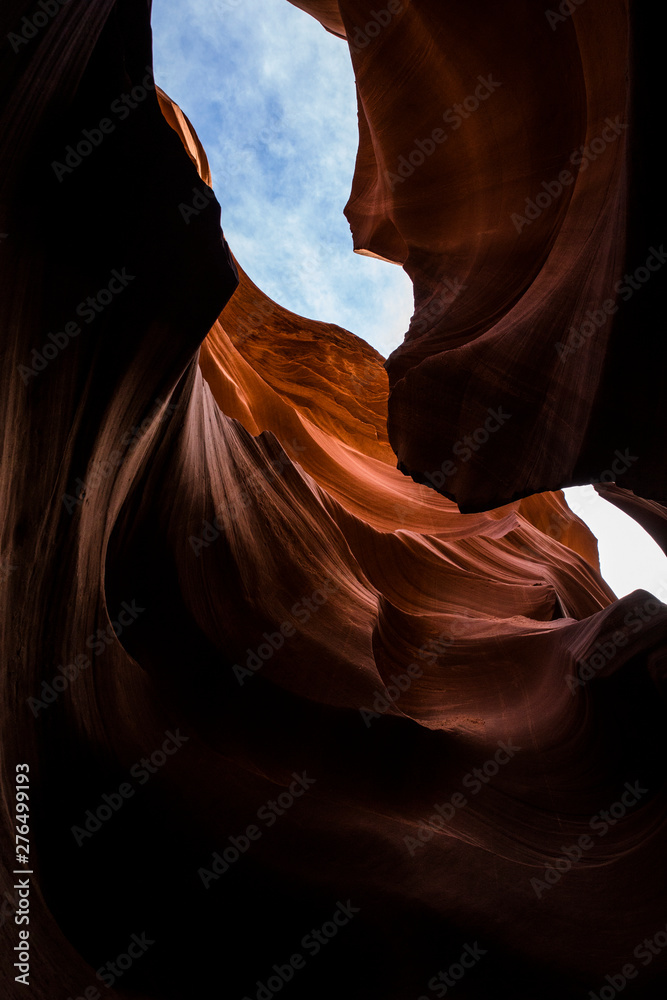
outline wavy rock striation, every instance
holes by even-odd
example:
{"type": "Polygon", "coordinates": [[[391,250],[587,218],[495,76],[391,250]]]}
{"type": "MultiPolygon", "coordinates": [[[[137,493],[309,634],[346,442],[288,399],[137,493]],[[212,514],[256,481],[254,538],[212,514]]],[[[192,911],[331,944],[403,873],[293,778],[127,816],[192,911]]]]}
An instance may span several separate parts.
{"type": "MultiPolygon", "coordinates": [[[[398,998],[438,994],[451,970],[460,998],[494,998],[505,981],[519,1000],[585,998],[632,961],[640,973],[623,995],[656,998],[666,970],[658,945],[647,962],[634,949],[664,930],[665,606],[644,591],[617,600],[600,576],[595,539],[553,488],[581,475],[587,430],[605,411],[592,403],[607,357],[592,337],[565,378],[552,341],[622,267],[625,135],[521,236],[505,218],[541,178],[566,168],[565,152],[625,105],[624,76],[609,54],[627,51],[625,8],[587,2],[551,38],[531,3],[506,4],[504,39],[493,4],[473,28],[464,5],[404,4],[369,45],[350,42],[360,93],[360,152],[349,211],[357,248],[404,263],[415,282],[416,311],[405,345],[388,361],[391,394],[381,356],[351,332],[298,317],[268,299],[237,266],[224,240],[204,152],[186,116],[152,83],[149,9],[128,2],[72,3],[12,54],[2,126],[2,456],[2,901],[0,933],[4,957],[16,947],[15,767],[27,763],[30,777],[30,992],[37,1000],[99,995],[142,1000],[275,995],[398,998]],[[504,84],[411,178],[389,190],[383,172],[429,129],[433,114],[490,72],[504,84]],[[453,477],[441,469],[455,442],[481,428],[453,477]],[[439,318],[428,312],[446,280],[467,285],[439,318]],[[572,87],[537,141],[557,78],[572,87]],[[392,448],[417,480],[433,465],[434,490],[401,474],[392,448]],[[512,419],[487,429],[488,411],[504,407],[512,419]]],[[[371,21],[367,3],[298,3],[348,40],[371,21]]],[[[11,959],[0,970],[7,996],[25,996],[11,959]]],[[[6,16],[18,29],[33,9],[14,1],[6,16]]],[[[589,469],[606,453],[590,449],[589,469]]]]}
{"type": "MultiPolygon", "coordinates": [[[[339,0],[338,7],[349,43],[358,87],[360,144],[351,197],[346,209],[357,249],[403,264],[415,287],[415,311],[404,343],[386,363],[390,377],[389,432],[402,471],[455,499],[463,511],[487,509],[536,492],[599,481],[620,451],[632,458],[618,474],[618,484],[647,499],[667,500],[661,429],[666,415],[660,380],[666,354],[658,323],[665,254],[655,203],[660,199],[651,115],[660,86],[651,57],[654,25],[647,13],[622,0],[553,6],[519,0],[471,5],[430,0],[376,5],[358,0],[339,0]],[[488,411],[502,407],[512,421],[467,462],[456,464],[457,444],[484,427],[488,411]],[[646,350],[658,367],[647,371],[646,350]]],[[[330,28],[330,4],[298,3],[330,28]]]]}

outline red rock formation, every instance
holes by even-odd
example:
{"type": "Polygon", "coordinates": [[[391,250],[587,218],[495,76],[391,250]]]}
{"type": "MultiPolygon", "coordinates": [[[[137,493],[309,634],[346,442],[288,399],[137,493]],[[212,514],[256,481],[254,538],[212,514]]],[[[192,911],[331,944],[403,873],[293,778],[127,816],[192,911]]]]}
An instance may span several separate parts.
{"type": "MultiPolygon", "coordinates": [[[[167,1000],[198,995],[253,996],[299,952],[286,988],[292,996],[407,998],[436,992],[428,983],[466,955],[476,956],[456,995],[481,1000],[507,981],[519,1000],[584,997],[633,960],[642,973],[623,995],[655,998],[665,968],[658,955],[645,968],[632,949],[664,928],[664,606],[641,591],[618,601],[600,577],[595,539],[555,491],[470,513],[398,472],[385,423],[419,445],[422,403],[402,422],[415,346],[413,335],[389,366],[406,365],[390,396],[380,355],[345,329],[302,319],[269,300],[234,263],[222,236],[204,152],[183,112],[151,87],[148,11],[127,3],[87,5],[71,3],[18,55],[9,75],[14,90],[2,116],[3,291],[2,301],[2,655],[3,905],[0,932],[4,957],[18,944],[15,834],[16,765],[28,764],[30,779],[30,994],[41,1000],[95,995],[167,1000]],[[73,167],[64,159],[85,130],[104,136],[73,167]]],[[[394,259],[401,239],[414,257],[420,225],[424,240],[416,286],[421,316],[427,282],[440,276],[448,229],[431,245],[439,199],[403,205],[400,224],[384,222],[364,179],[371,150],[362,123],[361,150],[350,212],[359,247],[394,259]]],[[[514,289],[524,306],[540,232],[530,253],[505,258],[494,240],[461,246],[476,292],[464,308],[486,314],[514,289]]],[[[394,74],[401,50],[415,87],[431,86],[445,35],[442,13],[425,3],[406,6],[403,26],[377,39],[394,74]]],[[[493,492],[499,453],[512,480],[516,421],[464,466],[471,507],[481,506],[482,469],[493,492]]],[[[503,53],[504,65],[535,87],[535,121],[561,55],[546,63],[525,3],[524,66],[503,53]]],[[[353,54],[367,123],[399,97],[389,72],[364,70],[371,46],[353,54]]],[[[448,30],[476,73],[481,55],[501,52],[493,19],[474,33],[457,7],[448,30]]],[[[571,445],[553,405],[550,421],[535,422],[555,463],[571,445]]],[[[9,997],[26,995],[5,957],[0,972],[9,997]]],[[[340,4],[346,27],[366,24],[364,5],[340,4]]],[[[492,194],[479,193],[460,214],[491,212],[492,194]]],[[[302,4],[338,31],[333,4],[302,4]]],[[[569,104],[552,123],[559,135],[576,131],[569,104]]],[[[545,374],[529,351],[530,388],[545,374]]],[[[518,141],[501,114],[503,144],[518,141]]]]}
{"type": "MultiPolygon", "coordinates": [[[[532,2],[466,4],[429,0],[378,5],[366,0],[340,0],[338,7],[350,44],[359,97],[360,145],[348,213],[356,248],[403,264],[415,287],[415,310],[405,342],[390,358],[389,431],[402,471],[455,499],[463,511],[493,508],[521,496],[565,486],[599,481],[620,451],[635,457],[617,477],[620,484],[654,500],[667,500],[661,433],[666,414],[658,374],[649,374],[635,349],[638,330],[647,338],[656,327],[664,254],[654,206],[659,183],[652,166],[654,137],[649,110],[660,87],[649,58],[652,24],[647,16],[622,0],[565,5],[566,14],[532,2]],[[504,428],[466,463],[456,463],[457,443],[483,428],[489,411],[500,407],[511,416],[511,431],[504,428]],[[628,74],[631,39],[638,53],[628,74]]],[[[299,3],[330,28],[331,4],[299,3]]],[[[660,371],[666,361],[664,338],[655,338],[650,347],[660,371]]]]}

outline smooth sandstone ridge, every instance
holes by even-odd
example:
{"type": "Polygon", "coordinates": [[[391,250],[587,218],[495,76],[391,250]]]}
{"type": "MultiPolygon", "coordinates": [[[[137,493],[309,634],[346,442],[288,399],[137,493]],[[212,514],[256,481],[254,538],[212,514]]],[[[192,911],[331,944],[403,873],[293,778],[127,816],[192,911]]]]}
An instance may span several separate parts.
{"type": "MultiPolygon", "coordinates": [[[[8,997],[171,1000],[197,996],[414,999],[455,987],[460,1000],[586,998],[623,980],[623,997],[658,998],[665,978],[664,734],[667,607],[644,590],[617,600],[600,575],[596,541],[559,492],[569,482],[600,482],[599,491],[664,541],[664,463],[655,424],[657,371],[626,348],[637,322],[649,323],[655,277],[562,359],[555,345],[604,301],[640,245],[660,247],[640,213],[626,214],[639,177],[624,129],[561,194],[519,233],[510,216],[568,167],[568,155],[631,109],[644,78],[627,51],[647,25],[629,26],[626,6],[588,0],[553,29],[537,4],[405,2],[388,12],[361,2],[298,3],[350,47],[359,92],[360,149],[348,211],[356,249],[404,264],[415,285],[415,313],[404,344],[387,362],[352,332],[295,315],[269,299],[237,265],[222,233],[205,153],[186,115],[152,82],[149,4],[69,2],[8,63],[1,125],[2,351],[0,618],[3,799],[0,980],[8,997]],[[30,775],[30,923],[22,924],[15,848],[17,764],[30,775]],[[19,928],[29,929],[29,990],[14,977],[19,928]],[[443,113],[499,81],[468,118],[443,113]]],[[[6,31],[16,31],[34,8],[12,1],[6,31]]]]}

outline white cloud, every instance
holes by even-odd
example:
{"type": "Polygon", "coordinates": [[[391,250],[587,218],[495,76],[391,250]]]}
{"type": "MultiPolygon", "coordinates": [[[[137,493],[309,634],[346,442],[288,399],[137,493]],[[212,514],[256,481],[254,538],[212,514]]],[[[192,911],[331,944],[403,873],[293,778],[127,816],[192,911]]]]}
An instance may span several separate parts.
{"type": "Polygon", "coordinates": [[[283,0],[256,0],[252,3],[223,0],[210,4],[200,0],[155,0],[153,7],[154,54],[157,82],[183,109],[193,123],[210,159],[214,190],[222,208],[222,225],[233,251],[248,274],[272,298],[298,314],[344,326],[370,342],[385,356],[401,343],[413,310],[411,283],[400,267],[353,253],[351,232],[342,211],[350,191],[358,142],[356,96],[349,53],[344,42],[325,31],[315,20],[283,0]]]}
{"type": "MultiPolygon", "coordinates": [[[[208,155],[226,237],[242,266],[259,287],[276,301],[298,314],[343,326],[367,340],[385,357],[402,342],[413,308],[411,282],[399,267],[353,253],[351,235],[343,211],[350,190],[358,141],[355,87],[348,48],[302,11],[281,0],[153,0],[154,57],[157,83],[180,105],[194,125],[208,155]]],[[[619,597],[643,585],[665,599],[666,559],[652,539],[631,519],[586,488],[565,491],[568,501],[598,536],[603,574],[619,597]]]]}
{"type": "Polygon", "coordinates": [[[599,550],[602,574],[618,597],[622,597],[637,589],[645,589],[654,594],[662,601],[667,601],[667,559],[662,550],[647,532],[632,518],[601,497],[592,486],[571,488],[564,491],[568,505],[588,525],[599,541],[599,550]]]}

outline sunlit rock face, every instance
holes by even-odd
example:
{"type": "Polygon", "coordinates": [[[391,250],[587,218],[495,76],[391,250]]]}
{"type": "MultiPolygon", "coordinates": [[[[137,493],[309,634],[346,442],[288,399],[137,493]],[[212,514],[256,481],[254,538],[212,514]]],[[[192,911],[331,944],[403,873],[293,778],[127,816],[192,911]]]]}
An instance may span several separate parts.
{"type": "MultiPolygon", "coordinates": [[[[587,2],[553,30],[533,4],[488,5],[473,23],[465,5],[406,4],[377,20],[367,4],[300,4],[350,43],[360,94],[360,154],[348,213],[358,249],[404,263],[415,281],[416,311],[405,344],[387,364],[351,332],[296,316],[267,298],[236,265],[222,235],[205,154],[186,116],[152,83],[148,9],[127,3],[66,6],[13,54],[2,126],[2,476],[2,671],[3,811],[2,982],[8,997],[27,995],[13,965],[21,910],[14,843],[17,764],[28,764],[30,797],[29,993],[40,1000],[99,996],[159,1000],[197,996],[407,998],[444,995],[495,1000],[503,986],[518,1000],[584,998],[622,985],[624,997],[658,998],[665,978],[664,746],[665,606],[642,590],[617,601],[600,576],[595,538],[551,487],[599,478],[581,469],[606,470],[627,447],[640,456],[625,478],[660,500],[648,439],[619,440],[603,459],[605,400],[612,393],[617,314],[562,363],[553,344],[623,269],[631,242],[621,209],[628,192],[625,132],[520,234],[506,217],[567,166],[569,151],[626,108],[627,25],[620,7],[587,2]],[[392,193],[385,173],[433,130],[429,123],[490,75],[503,83],[392,193]],[[445,287],[453,299],[441,316],[432,312],[445,287]],[[454,490],[441,465],[455,456],[454,490]]],[[[659,528],[664,508],[616,486],[603,493],[659,528]]],[[[12,25],[33,10],[14,3],[12,25]]],[[[627,306],[653,294],[650,282],[627,306]]]]}
{"type": "MultiPolygon", "coordinates": [[[[666,355],[659,325],[665,235],[654,209],[661,183],[655,174],[651,109],[659,85],[650,70],[650,19],[622,2],[566,3],[550,11],[539,1],[452,3],[439,0],[378,4],[341,0],[338,5],[351,50],[359,97],[360,148],[348,212],[356,248],[403,264],[415,286],[415,310],[404,344],[389,358],[389,432],[401,470],[456,500],[463,511],[486,509],[535,492],[596,481],[613,465],[617,483],[649,499],[667,501],[667,483],[662,442],[666,401],[660,382],[666,355]],[[457,462],[462,441],[477,432],[482,439],[489,411],[501,408],[508,421],[468,462],[457,462]],[[659,367],[648,373],[645,350],[659,367]]],[[[330,26],[330,4],[298,3],[330,26]]]]}

